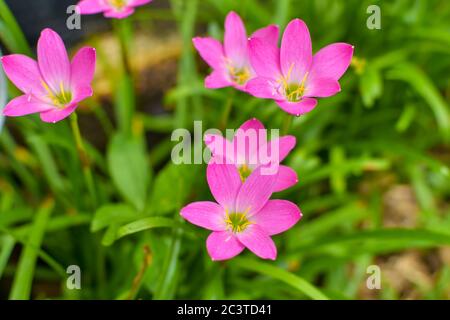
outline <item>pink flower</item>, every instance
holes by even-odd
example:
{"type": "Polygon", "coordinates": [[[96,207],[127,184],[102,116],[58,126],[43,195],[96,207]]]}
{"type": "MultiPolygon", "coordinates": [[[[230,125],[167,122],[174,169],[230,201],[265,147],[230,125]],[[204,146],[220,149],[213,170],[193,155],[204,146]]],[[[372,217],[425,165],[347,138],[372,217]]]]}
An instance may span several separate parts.
{"type": "Polygon", "coordinates": [[[322,48],[313,57],[309,31],[305,23],[298,18],[289,23],[284,32],[280,49],[272,43],[256,38],[249,39],[250,59],[257,76],[247,83],[246,91],[255,96],[262,98],[273,99],[284,111],[297,116],[311,111],[317,104],[316,97],[328,97],[334,95],[340,91],[339,79],[345,72],[350,64],[353,53],[353,46],[345,43],[335,43],[322,48]]]}
{"type": "Polygon", "coordinates": [[[206,201],[191,203],[181,210],[182,217],[193,224],[213,231],[209,236],[206,243],[208,252],[212,260],[224,260],[232,258],[242,252],[245,247],[263,259],[275,259],[277,254],[276,246],[270,236],[286,231],[294,225],[301,217],[301,212],[295,204],[285,200],[269,200],[273,187],[276,182],[276,175],[262,175],[259,168],[254,171],[243,184],[235,165],[225,164],[218,164],[212,161],[207,168],[207,179],[211,192],[217,203],[206,201]]]}
{"type": "Polygon", "coordinates": [[[38,62],[24,55],[15,54],[2,57],[1,61],[7,77],[25,94],[15,98],[7,104],[3,112],[7,116],[21,116],[34,113],[39,113],[42,121],[55,123],[69,116],[77,107],[78,103],[93,94],[91,83],[94,75],[96,55],[94,48],[85,47],[79,50],[70,63],[67,52],[63,42],[59,35],[50,29],[44,29],[39,39],[37,51],[38,62]]]}
{"type": "Polygon", "coordinates": [[[273,191],[274,192],[285,190],[298,182],[297,173],[288,166],[278,165],[289,153],[295,147],[296,141],[296,137],[288,135],[267,141],[267,131],[262,123],[258,120],[254,118],[245,122],[237,131],[231,142],[220,135],[207,134],[204,139],[207,146],[211,151],[215,159],[220,158],[222,163],[234,164],[237,168],[242,181],[245,181],[252,172],[259,167],[271,165],[276,166],[275,171],[277,176],[273,191]]]}
{"type": "Polygon", "coordinates": [[[77,5],[79,9],[80,14],[95,14],[103,12],[105,17],[110,18],[116,18],[120,19],[125,18],[134,13],[135,7],[144,5],[149,3],[153,0],[82,0],[77,5]]]}
{"type": "MultiPolygon", "coordinates": [[[[234,12],[230,12],[227,16],[225,22],[224,42],[223,46],[218,40],[210,37],[199,37],[193,38],[193,44],[203,59],[214,70],[205,80],[205,87],[214,89],[223,87],[232,86],[240,90],[244,90],[246,83],[256,75],[250,64],[247,33],[244,25],[240,17],[234,12]]],[[[273,25],[256,31],[251,37],[260,38],[264,41],[276,43],[278,38],[278,27],[273,25]]]]}

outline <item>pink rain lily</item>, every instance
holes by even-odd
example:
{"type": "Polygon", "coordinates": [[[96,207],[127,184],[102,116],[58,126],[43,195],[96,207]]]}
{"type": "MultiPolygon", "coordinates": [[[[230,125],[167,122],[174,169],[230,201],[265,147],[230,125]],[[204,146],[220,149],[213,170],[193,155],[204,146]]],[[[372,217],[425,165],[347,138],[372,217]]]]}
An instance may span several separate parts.
{"type": "Polygon", "coordinates": [[[318,104],[315,98],[332,96],[340,91],[339,79],[346,71],[351,61],[354,47],[345,43],[335,43],[322,48],[313,56],[309,31],[305,23],[299,19],[295,19],[288,24],[283,35],[280,49],[272,42],[263,41],[258,38],[249,39],[250,59],[257,76],[248,82],[246,88],[247,92],[257,97],[272,99],[285,111],[291,114],[299,116],[312,110],[318,104]]]}
{"type": "Polygon", "coordinates": [[[206,144],[215,158],[220,158],[222,163],[234,164],[238,170],[241,180],[245,181],[255,169],[261,166],[265,166],[272,165],[276,166],[275,172],[277,176],[273,191],[274,192],[285,190],[298,182],[298,178],[296,172],[288,166],[283,165],[279,165],[295,146],[296,142],[296,137],[288,135],[267,141],[267,131],[262,123],[258,120],[254,118],[242,124],[231,141],[220,135],[207,134],[204,138],[206,144]]]}
{"type": "Polygon", "coordinates": [[[44,29],[40,36],[37,49],[38,62],[26,56],[18,54],[3,56],[1,60],[5,73],[15,86],[25,94],[15,98],[7,104],[3,112],[7,116],[21,116],[34,113],[39,113],[42,121],[55,123],[65,118],[75,111],[79,102],[93,95],[91,84],[94,74],[96,57],[95,48],[86,47],[79,50],[70,63],[67,52],[63,42],[59,35],[51,29],[44,29]]]}
{"type": "Polygon", "coordinates": [[[110,18],[115,18],[120,19],[125,18],[129,16],[134,13],[135,7],[141,6],[149,3],[153,0],[82,0],[77,5],[79,9],[80,14],[95,14],[103,12],[105,17],[110,18]]]}
{"type": "Polygon", "coordinates": [[[211,162],[207,168],[207,179],[212,194],[217,202],[204,201],[191,203],[181,210],[182,217],[191,223],[212,231],[206,242],[207,250],[212,260],[224,260],[232,258],[242,252],[245,247],[261,258],[274,260],[277,255],[277,250],[271,236],[286,231],[298,222],[302,215],[299,209],[294,203],[284,200],[268,200],[271,196],[273,187],[276,182],[276,175],[262,175],[259,167],[242,183],[239,173],[234,165],[211,162]]]}
{"type": "MultiPolygon", "coordinates": [[[[255,76],[254,71],[250,64],[247,32],[241,18],[234,12],[230,12],[227,16],[225,22],[224,43],[223,45],[216,39],[209,37],[199,37],[193,38],[193,44],[203,59],[213,70],[211,74],[205,79],[205,87],[210,89],[232,86],[240,90],[244,90],[246,83],[255,76]]],[[[265,28],[257,30],[252,36],[254,38],[259,38],[263,41],[272,42],[276,44],[278,37],[278,26],[272,25],[265,28]]]]}

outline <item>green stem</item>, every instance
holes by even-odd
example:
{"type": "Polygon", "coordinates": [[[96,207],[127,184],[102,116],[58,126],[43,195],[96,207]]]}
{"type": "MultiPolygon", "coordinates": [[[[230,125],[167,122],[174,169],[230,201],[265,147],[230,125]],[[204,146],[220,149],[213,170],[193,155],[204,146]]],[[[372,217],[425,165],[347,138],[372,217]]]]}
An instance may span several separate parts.
{"type": "Polygon", "coordinates": [[[225,103],[223,114],[220,121],[219,128],[221,130],[225,130],[227,127],[229,118],[233,107],[233,102],[235,89],[229,95],[225,103]]]}
{"type": "Polygon", "coordinates": [[[75,112],[70,116],[70,122],[72,131],[75,141],[83,172],[85,179],[86,184],[90,194],[93,207],[96,207],[97,203],[96,193],[95,190],[93,177],[91,169],[91,165],[82,139],[78,123],[78,118],[75,112]]]}
{"type": "Polygon", "coordinates": [[[286,113],[284,116],[281,131],[281,135],[287,135],[291,127],[293,119],[293,116],[289,114],[286,113]]]}

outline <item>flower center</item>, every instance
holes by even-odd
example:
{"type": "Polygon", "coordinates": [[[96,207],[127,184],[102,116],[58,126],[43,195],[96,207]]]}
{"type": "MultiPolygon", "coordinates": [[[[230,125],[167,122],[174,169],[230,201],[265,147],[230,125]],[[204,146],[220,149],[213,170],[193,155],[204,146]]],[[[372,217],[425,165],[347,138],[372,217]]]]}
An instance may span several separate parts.
{"type": "Polygon", "coordinates": [[[294,64],[292,64],[289,69],[288,74],[279,81],[282,85],[286,99],[290,102],[297,102],[301,100],[303,96],[305,90],[305,86],[308,74],[308,72],[306,72],[301,82],[300,83],[296,83],[290,82],[291,75],[292,69],[293,71],[294,64]]]}
{"type": "Polygon", "coordinates": [[[47,92],[47,96],[52,102],[56,107],[63,108],[72,101],[72,94],[70,91],[66,91],[65,89],[62,80],[60,83],[60,88],[59,92],[56,93],[51,90],[47,84],[43,81],[42,82],[43,86],[47,92]]]}
{"type": "Polygon", "coordinates": [[[249,80],[250,76],[250,70],[246,65],[242,68],[236,68],[228,59],[226,62],[228,71],[231,78],[233,82],[239,85],[243,85],[249,80]]]}
{"type": "Polygon", "coordinates": [[[234,213],[228,214],[227,212],[226,216],[226,220],[225,221],[227,225],[227,229],[228,229],[235,233],[239,233],[245,230],[251,223],[247,218],[245,213],[234,213]]]}
{"type": "Polygon", "coordinates": [[[238,168],[239,174],[242,181],[242,182],[246,182],[245,181],[252,172],[252,170],[245,164],[238,168]]]}
{"type": "Polygon", "coordinates": [[[112,5],[115,9],[119,10],[123,9],[126,5],[127,4],[127,0],[108,0],[110,5],[112,5]]]}

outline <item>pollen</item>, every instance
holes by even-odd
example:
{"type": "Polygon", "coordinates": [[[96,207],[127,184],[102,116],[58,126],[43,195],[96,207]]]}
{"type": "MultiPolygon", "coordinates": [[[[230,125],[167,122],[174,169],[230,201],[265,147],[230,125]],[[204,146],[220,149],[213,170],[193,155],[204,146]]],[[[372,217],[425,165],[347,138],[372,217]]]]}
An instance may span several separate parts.
{"type": "Polygon", "coordinates": [[[72,93],[64,88],[63,82],[61,81],[59,85],[59,90],[58,92],[54,92],[44,81],[42,81],[42,85],[46,91],[47,93],[47,97],[51,100],[54,105],[60,108],[63,108],[72,101],[72,93]]]}
{"type": "Polygon", "coordinates": [[[250,76],[250,70],[249,68],[245,66],[241,68],[237,68],[229,61],[227,61],[227,68],[232,81],[237,84],[239,85],[243,85],[249,80],[250,76]]]}
{"type": "Polygon", "coordinates": [[[239,233],[244,231],[252,222],[247,219],[249,218],[246,217],[248,209],[246,212],[242,213],[234,213],[228,214],[228,212],[226,213],[226,217],[225,222],[227,225],[227,229],[233,232],[234,233],[239,233]]]}
{"type": "Polygon", "coordinates": [[[239,174],[242,182],[246,182],[244,181],[249,177],[252,172],[252,170],[245,164],[238,168],[239,174]]]}
{"type": "Polygon", "coordinates": [[[109,2],[112,6],[118,10],[120,10],[124,8],[127,4],[127,0],[109,0],[109,2]]]}

